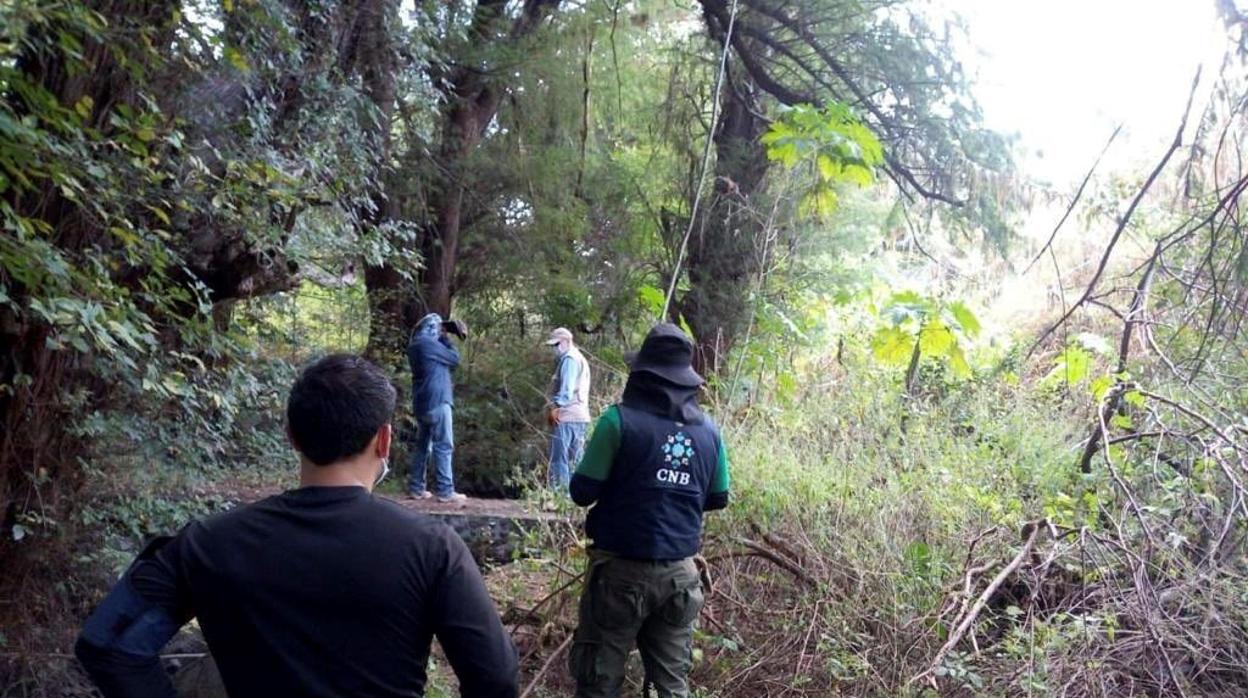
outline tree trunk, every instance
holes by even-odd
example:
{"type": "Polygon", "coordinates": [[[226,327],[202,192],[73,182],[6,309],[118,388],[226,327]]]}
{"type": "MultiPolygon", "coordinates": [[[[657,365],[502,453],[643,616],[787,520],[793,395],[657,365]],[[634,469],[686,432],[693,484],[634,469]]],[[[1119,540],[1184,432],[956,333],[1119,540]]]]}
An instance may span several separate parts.
{"type": "MultiPolygon", "coordinates": [[[[358,64],[356,71],[362,75],[365,90],[375,110],[375,123],[368,136],[377,158],[376,188],[371,197],[371,208],[362,215],[364,225],[377,227],[395,219],[398,213],[397,202],[385,193],[385,183],[390,175],[388,169],[392,151],[391,123],[397,99],[398,56],[391,28],[397,16],[398,3],[394,0],[367,0],[359,5],[352,43],[359,48],[350,59],[358,64]]],[[[403,292],[402,275],[392,266],[366,266],[363,272],[370,310],[371,325],[365,355],[378,362],[395,355],[394,348],[402,346],[401,328],[409,325],[414,314],[412,298],[403,292]],[[402,322],[378,322],[382,318],[403,318],[402,322]]]]}
{"type": "Polygon", "coordinates": [[[750,287],[758,272],[762,257],[758,247],[762,225],[751,212],[752,200],[768,167],[765,149],[759,139],[767,128],[755,99],[753,85],[744,79],[736,83],[730,79],[726,81],[721,96],[722,113],[714,137],[716,159],[714,164],[715,184],[699,214],[690,238],[686,267],[689,289],[678,301],[679,312],[695,336],[695,367],[705,375],[713,375],[721,369],[721,363],[746,328],[751,314],[747,303],[750,287]]]}
{"type": "MultiPolygon", "coordinates": [[[[449,318],[457,288],[456,284],[466,193],[473,179],[469,161],[496,115],[505,90],[499,75],[468,59],[450,72],[433,80],[446,99],[446,110],[442,116],[441,141],[435,158],[438,174],[430,186],[432,192],[427,209],[412,217],[427,221],[420,234],[419,247],[423,260],[415,287],[404,283],[402,276],[383,267],[365,271],[369,294],[379,296],[370,302],[370,334],[368,354],[377,358],[396,351],[395,337],[406,336],[423,313],[436,312],[449,318]]],[[[465,50],[479,56],[485,47],[513,48],[532,33],[546,15],[558,6],[558,0],[526,0],[517,16],[506,27],[506,0],[480,0],[477,5],[465,50]]]]}
{"type": "Polygon", "coordinates": [[[445,175],[438,186],[431,218],[436,222],[421,242],[425,260],[420,279],[422,294],[427,312],[435,312],[449,318],[455,290],[455,273],[460,243],[467,180],[471,180],[466,162],[481,141],[488,126],[497,112],[503,92],[481,81],[480,75],[464,73],[464,81],[457,86],[455,94],[466,95],[450,109],[440,155],[445,175]]]}
{"type": "Polygon", "coordinates": [[[429,237],[427,264],[421,278],[427,310],[449,318],[454,290],[454,276],[460,240],[464,191],[464,186],[452,184],[451,191],[439,207],[436,234],[429,237]]]}
{"type": "MultiPolygon", "coordinates": [[[[267,147],[293,150],[297,141],[288,139],[280,123],[297,115],[305,104],[301,81],[340,75],[334,61],[375,44],[339,41],[342,32],[369,17],[368,6],[394,9],[395,0],[336,5],[313,12],[306,3],[291,3],[292,11],[303,11],[298,27],[306,61],[271,85],[248,85],[229,68],[187,86],[185,64],[168,53],[177,46],[175,16],[181,5],[173,0],[94,0],[85,8],[108,20],[102,37],[79,27],[46,27],[47,35],[30,35],[16,66],[25,81],[47,91],[64,109],[90,108],[83,125],[109,139],[116,130],[111,120],[125,106],[140,114],[150,111],[140,92],[159,100],[163,118],[183,120],[188,143],[193,152],[210,170],[221,162],[207,151],[229,149],[237,135],[213,119],[240,116],[256,98],[273,105],[272,119],[279,125],[267,147]],[[58,46],[58,30],[74,36],[82,45],[80,63],[72,66],[58,46]],[[326,57],[325,45],[342,48],[326,57]]],[[[294,285],[293,268],[283,259],[280,241],[266,249],[253,243],[245,230],[223,227],[199,209],[184,216],[172,209],[160,227],[146,210],[125,211],[126,217],[148,227],[171,228],[170,252],[180,263],[160,278],[165,287],[183,286],[187,294],[180,300],[162,297],[160,303],[143,301],[153,270],[129,263],[117,238],[97,213],[64,196],[56,182],[36,180],[37,189],[10,187],[2,196],[17,215],[46,225],[50,243],[73,264],[87,266],[93,258],[107,267],[116,286],[129,290],[172,345],[180,341],[180,321],[197,312],[195,291],[201,284],[214,303],[255,296],[294,285]]],[[[0,525],[9,526],[35,500],[51,515],[57,511],[57,496],[72,495],[80,477],[78,459],[91,445],[90,440],[71,433],[72,418],[106,406],[116,394],[86,351],[56,350],[47,345],[51,330],[32,315],[0,308],[0,395],[0,525]]],[[[268,223],[290,232],[299,209],[272,205],[268,223]]],[[[35,291],[5,277],[5,290],[18,308],[28,306],[35,291]]],[[[19,115],[47,107],[27,106],[20,90],[4,95],[5,103],[19,115]]],[[[155,206],[164,194],[160,184],[138,181],[155,206]]],[[[0,539],[0,557],[7,541],[0,539]]]]}
{"type": "MultiPolygon", "coordinates": [[[[82,483],[78,460],[91,442],[69,429],[73,415],[88,413],[107,400],[105,379],[93,370],[90,353],[55,349],[49,345],[52,328],[28,314],[10,309],[29,307],[33,290],[20,279],[4,275],[3,286],[13,305],[0,306],[0,570],[1,595],[8,596],[8,584],[21,585],[27,570],[20,557],[47,551],[43,547],[15,544],[14,527],[23,515],[39,515],[55,521],[82,483]]],[[[145,70],[157,73],[162,54],[129,45],[123,40],[102,41],[75,27],[46,26],[47,35],[30,35],[15,65],[23,82],[40,87],[68,111],[89,97],[93,106],[83,125],[109,134],[109,117],[121,105],[141,108],[132,71],[145,70]],[[58,30],[80,42],[82,61],[73,66],[56,47],[58,30]],[[129,63],[124,66],[118,61],[124,56],[129,63]]],[[[116,244],[95,215],[85,214],[54,180],[36,180],[37,188],[9,187],[0,197],[18,216],[47,226],[46,239],[69,260],[112,255],[116,244]]],[[[171,44],[176,1],[105,0],[88,3],[85,9],[109,18],[109,36],[142,37],[151,47],[171,44]]],[[[45,115],[47,107],[27,103],[25,93],[15,89],[2,97],[15,114],[45,115]]],[[[0,235],[16,235],[6,229],[0,235]]]]}
{"type": "Polygon", "coordinates": [[[367,353],[376,358],[384,357],[402,346],[395,339],[405,337],[424,313],[437,312],[445,318],[450,318],[455,290],[455,274],[459,248],[466,187],[464,181],[468,174],[466,161],[480,142],[488,125],[496,113],[502,93],[487,85],[479,73],[462,71],[450,93],[461,97],[450,108],[444,120],[442,143],[437,158],[441,175],[433,185],[434,195],[426,215],[432,223],[423,230],[419,241],[422,258],[422,266],[414,289],[393,269],[384,266],[367,270],[368,292],[380,296],[376,301],[370,302],[371,328],[367,353]]]}

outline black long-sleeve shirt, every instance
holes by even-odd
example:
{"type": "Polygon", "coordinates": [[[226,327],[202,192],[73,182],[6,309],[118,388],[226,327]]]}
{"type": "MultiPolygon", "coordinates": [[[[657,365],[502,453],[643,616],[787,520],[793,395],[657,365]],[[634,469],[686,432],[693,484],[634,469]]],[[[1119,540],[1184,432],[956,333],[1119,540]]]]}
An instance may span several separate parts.
{"type": "Polygon", "coordinates": [[[106,696],[173,695],[155,657],[163,643],[189,618],[196,616],[232,698],[251,696],[423,696],[431,641],[436,635],[467,697],[515,696],[517,687],[517,656],[466,546],[448,526],[355,487],[309,487],[295,490],[189,525],[157,552],[140,558],[88,622],[77,646],[79,657],[106,696]]]}

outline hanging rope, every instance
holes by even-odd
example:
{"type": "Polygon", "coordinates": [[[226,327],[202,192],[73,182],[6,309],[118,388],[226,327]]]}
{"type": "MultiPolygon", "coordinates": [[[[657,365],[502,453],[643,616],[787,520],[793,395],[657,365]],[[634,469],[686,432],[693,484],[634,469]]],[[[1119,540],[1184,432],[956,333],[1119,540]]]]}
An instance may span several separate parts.
{"type": "Polygon", "coordinates": [[[701,172],[695,192],[689,221],[679,249],[662,310],[658,318],[658,322],[663,322],[667,317],[693,228],[696,222],[709,165],[709,160],[718,118],[721,91],[726,72],[727,59],[729,54],[739,0],[733,0],[730,10],[728,26],[725,33],[712,102],[712,113],[701,165],[701,172]]]}

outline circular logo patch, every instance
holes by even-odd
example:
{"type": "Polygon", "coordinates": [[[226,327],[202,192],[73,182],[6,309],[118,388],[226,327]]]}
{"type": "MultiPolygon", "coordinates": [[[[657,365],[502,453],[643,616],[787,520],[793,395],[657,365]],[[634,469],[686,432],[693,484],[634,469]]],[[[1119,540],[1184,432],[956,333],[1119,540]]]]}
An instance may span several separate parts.
{"type": "Polygon", "coordinates": [[[666,442],[662,448],[666,462],[673,467],[688,467],[695,453],[692,440],[681,431],[676,434],[668,436],[666,442]]]}

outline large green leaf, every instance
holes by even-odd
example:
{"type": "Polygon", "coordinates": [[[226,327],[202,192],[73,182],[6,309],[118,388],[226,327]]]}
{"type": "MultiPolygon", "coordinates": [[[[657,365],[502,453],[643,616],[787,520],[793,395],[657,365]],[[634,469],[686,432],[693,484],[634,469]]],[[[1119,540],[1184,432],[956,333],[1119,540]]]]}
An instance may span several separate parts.
{"type": "Polygon", "coordinates": [[[1088,375],[1091,364],[1091,353],[1073,343],[1055,358],[1054,367],[1046,377],[1045,381],[1062,381],[1069,385],[1074,385],[1084,380],[1088,375]]]}
{"type": "Polygon", "coordinates": [[[934,357],[945,357],[955,345],[955,339],[949,327],[939,320],[929,320],[922,328],[919,334],[919,344],[922,355],[934,357]]]}
{"type": "MultiPolygon", "coordinates": [[[[768,159],[789,168],[806,163],[815,175],[815,191],[840,183],[870,186],[875,180],[875,169],[883,163],[883,149],[875,134],[861,122],[848,106],[833,102],[819,108],[803,104],[784,109],[760,140],[765,147],[768,159]]],[[[827,206],[814,206],[814,213],[824,214],[827,206]]],[[[817,196],[824,201],[835,200],[825,193],[817,196]]]]}
{"type": "Polygon", "coordinates": [[[903,365],[909,361],[913,350],[915,340],[912,335],[897,327],[884,327],[877,331],[872,339],[871,344],[873,355],[883,363],[894,365],[903,365]]]}
{"type": "Polygon", "coordinates": [[[965,379],[970,377],[972,373],[971,368],[966,358],[962,347],[955,344],[951,349],[949,353],[950,367],[956,377],[965,379]]]}
{"type": "Polygon", "coordinates": [[[644,285],[638,289],[638,298],[643,308],[651,315],[656,316],[661,313],[666,299],[666,294],[660,289],[656,287],[648,285],[644,285]]]}
{"type": "Polygon", "coordinates": [[[960,301],[953,301],[947,306],[950,313],[967,336],[973,338],[977,336],[981,332],[982,327],[977,317],[965,304],[960,301]]]}

